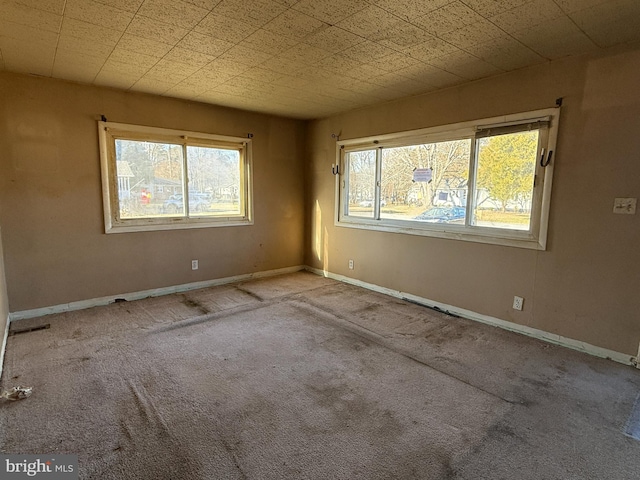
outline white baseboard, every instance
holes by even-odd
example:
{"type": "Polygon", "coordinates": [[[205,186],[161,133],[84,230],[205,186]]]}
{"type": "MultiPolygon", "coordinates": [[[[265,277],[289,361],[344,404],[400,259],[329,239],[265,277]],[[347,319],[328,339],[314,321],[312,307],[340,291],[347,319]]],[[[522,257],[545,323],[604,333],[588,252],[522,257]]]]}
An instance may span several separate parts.
{"type": "Polygon", "coordinates": [[[6,321],[3,337],[2,343],[0,346],[0,378],[1,380],[3,370],[4,362],[6,347],[8,339],[9,327],[10,319],[8,315],[6,321]]]}
{"type": "Polygon", "coordinates": [[[303,265],[295,266],[228,277],[161,288],[122,294],[117,294],[58,305],[28,310],[13,312],[9,314],[10,321],[14,321],[23,319],[34,318],[46,315],[65,312],[85,309],[109,304],[120,298],[130,301],[199,289],[214,286],[267,277],[296,272],[305,269],[303,265]]]}
{"type": "Polygon", "coordinates": [[[307,266],[306,270],[316,274],[398,298],[404,299],[430,307],[436,307],[441,310],[450,312],[461,317],[504,329],[510,331],[528,336],[589,354],[597,357],[609,359],[627,365],[638,366],[638,359],[640,359],[640,350],[637,357],[596,346],[584,342],[500,319],[450,305],[445,304],[407,293],[383,287],[341,275],[307,266]]]}
{"type": "Polygon", "coordinates": [[[122,298],[128,301],[182,292],[254,279],[306,270],[322,276],[398,298],[407,300],[453,313],[462,317],[542,340],[550,343],[559,345],[602,358],[606,358],[623,364],[636,366],[640,368],[638,361],[640,357],[640,350],[637,357],[596,346],[577,340],[518,324],[414,295],[380,286],[330,272],[306,266],[294,266],[277,269],[173,286],[96,298],[47,307],[10,313],[5,330],[2,345],[0,345],[0,374],[1,376],[10,321],[33,318],[51,314],[84,309],[113,303],[116,298],[122,298]]]}

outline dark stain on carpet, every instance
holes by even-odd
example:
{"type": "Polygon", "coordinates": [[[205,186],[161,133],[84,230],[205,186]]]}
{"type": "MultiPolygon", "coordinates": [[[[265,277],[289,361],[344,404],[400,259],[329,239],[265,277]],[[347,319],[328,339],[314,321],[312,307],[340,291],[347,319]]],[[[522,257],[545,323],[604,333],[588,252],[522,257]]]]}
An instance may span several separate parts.
{"type": "Polygon", "coordinates": [[[265,301],[264,300],[261,296],[257,294],[238,285],[236,285],[236,288],[240,291],[261,302],[265,301]]]}
{"type": "Polygon", "coordinates": [[[198,301],[190,298],[185,295],[183,295],[182,303],[188,307],[192,308],[197,309],[199,310],[201,314],[207,314],[211,312],[208,308],[198,301]]]}

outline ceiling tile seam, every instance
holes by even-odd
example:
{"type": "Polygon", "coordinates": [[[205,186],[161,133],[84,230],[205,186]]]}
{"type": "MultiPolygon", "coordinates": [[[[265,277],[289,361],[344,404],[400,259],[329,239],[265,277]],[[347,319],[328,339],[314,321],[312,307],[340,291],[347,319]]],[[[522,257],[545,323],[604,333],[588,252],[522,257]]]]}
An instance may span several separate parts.
{"type": "MultiPolygon", "coordinates": [[[[269,21],[261,27],[261,29],[273,22],[278,18],[283,15],[289,11],[293,11],[310,17],[322,23],[324,25],[304,36],[299,39],[297,44],[290,47],[284,50],[277,55],[274,55],[272,58],[279,55],[282,55],[298,47],[299,45],[304,43],[304,40],[310,37],[328,29],[332,27],[338,28],[343,31],[347,31],[341,28],[310,16],[304,12],[301,12],[293,8],[292,7],[299,3],[301,3],[298,1],[290,7],[285,10],[269,21]]],[[[261,65],[266,63],[272,59],[268,59],[258,65],[261,65]]]]}
{"type": "MultiPolygon", "coordinates": [[[[182,37],[173,44],[171,50],[161,57],[152,65],[128,88],[125,90],[130,90],[139,82],[144,78],[146,74],[150,71],[162,61],[178,44],[190,33],[194,31],[195,26],[190,30],[185,28],[186,32],[182,37]]],[[[123,36],[127,33],[128,28],[138,15],[138,13],[144,2],[138,7],[136,12],[129,23],[120,36],[106,60],[112,55],[123,36]]],[[[143,15],[139,15],[140,17],[145,18],[161,23],[166,23],[151,18],[143,15]]],[[[93,79],[92,83],[95,83],[96,79],[102,71],[104,64],[103,66],[93,79]]],[[[171,88],[181,82],[179,82],[168,89],[167,91],[171,88]]],[[[200,20],[201,22],[207,15],[200,20]]],[[[211,11],[209,9],[209,14],[211,11]]],[[[199,71],[202,67],[201,68],[196,71],[199,71]]]]}
{"type": "MultiPolygon", "coordinates": [[[[164,58],[164,56],[160,58],[143,73],[130,87],[125,90],[131,91],[129,90],[131,90],[139,83],[144,80],[145,80],[146,75],[158,65],[164,58]]],[[[184,79],[179,82],[174,84],[173,85],[162,92],[161,95],[165,93],[169,90],[177,85],[184,80],[184,79]]],[[[174,47],[175,49],[175,44],[174,47]]]]}
{"type": "MultiPolygon", "coordinates": [[[[427,63],[415,58],[403,51],[383,44],[379,42],[373,41],[363,36],[356,33],[351,32],[337,25],[333,25],[322,22],[329,27],[326,28],[336,28],[351,35],[357,36],[358,37],[365,41],[369,41],[376,44],[386,48],[395,52],[425,65],[433,66],[427,63]]],[[[353,45],[345,48],[328,55],[330,57],[337,55],[346,51],[353,47],[353,45]]],[[[303,40],[309,37],[318,33],[317,31],[304,36],[300,43],[304,43],[303,40]]],[[[422,28],[409,22],[406,22],[411,25],[424,31],[422,28]]],[[[297,46],[294,46],[281,53],[285,53],[297,46]]],[[[360,12],[357,12],[352,15],[344,18],[347,19],[360,12]]],[[[385,10],[385,12],[389,13],[398,18],[397,16],[385,10]]],[[[359,62],[364,65],[366,65],[369,63],[365,63],[359,62]]],[[[403,21],[405,20],[399,19],[403,21]]]]}
{"type": "Polygon", "coordinates": [[[23,3],[23,2],[19,0],[15,0],[15,3],[24,7],[26,7],[43,12],[57,15],[61,15],[63,14],[59,12],[57,13],[50,10],[44,9],[34,5],[30,3],[23,3]]]}
{"type": "MultiPolygon", "coordinates": [[[[487,17],[481,14],[483,13],[477,11],[467,4],[467,0],[458,0],[462,3],[497,28],[507,36],[528,50],[539,56],[548,62],[551,59],[547,57],[526,44],[516,37],[505,31],[499,26],[492,21],[490,17],[487,17]]],[[[500,69],[500,67],[491,63],[483,59],[481,60],[494,66],[500,69]]],[[[463,50],[471,55],[474,54],[465,50],[463,50]]],[[[514,10],[516,7],[513,8],[506,11],[514,10]]],[[[551,0],[556,4],[555,0],[551,0]]]]}
{"type": "MultiPolygon", "coordinates": [[[[427,34],[433,37],[458,50],[464,51],[464,50],[435,34],[427,31],[419,25],[408,20],[402,19],[411,25],[423,31],[427,34]]],[[[386,47],[392,49],[409,57],[419,62],[432,67],[439,68],[450,73],[455,75],[454,73],[433,65],[421,60],[411,56],[411,55],[404,52],[393,49],[393,47],[386,47]]],[[[452,1],[433,10],[430,14],[439,10],[443,9],[455,1],[452,1]]],[[[394,14],[387,10],[382,7],[378,7],[390,14],[394,14]]],[[[458,0],[469,8],[462,0],[458,0]]],[[[465,51],[465,52],[475,57],[475,56],[470,53],[465,51]]],[[[476,57],[479,60],[484,61],[483,59],[476,57]]],[[[474,12],[476,11],[472,9],[474,12]]]]}
{"type": "MultiPolygon", "coordinates": [[[[407,18],[400,17],[391,11],[387,9],[383,6],[375,4],[368,2],[369,3],[373,6],[375,6],[380,9],[385,11],[385,12],[398,18],[403,21],[405,21],[410,24],[418,27],[419,28],[423,28],[416,25],[414,24],[407,18]]],[[[449,0],[448,3],[444,4],[439,7],[435,8],[427,14],[431,14],[436,11],[446,7],[456,1],[463,1],[461,0],[449,0]]]]}
{"type": "MultiPolygon", "coordinates": [[[[208,66],[227,52],[242,42],[242,40],[235,44],[224,51],[213,60],[200,68],[184,79],[180,82],[174,86],[177,86],[186,81],[208,66]]],[[[236,79],[243,76],[246,71],[234,75],[228,79],[218,85],[223,85],[231,83],[236,79]]],[[[267,25],[283,14],[292,9],[289,7],[271,20],[261,27],[256,29],[256,31],[263,29],[267,25]]],[[[271,57],[255,65],[253,65],[249,68],[253,68],[261,66],[273,59],[275,55],[272,55],[271,57]]],[[[280,55],[296,47],[295,45],[287,49],[280,53],[280,55]]],[[[304,37],[305,38],[318,32],[316,31],[304,37]]],[[[325,22],[320,21],[329,27],[330,25],[325,22]]],[[[252,35],[248,35],[245,39],[249,37],[252,35]]],[[[301,39],[298,44],[302,43],[301,39]]]]}
{"type": "MultiPolygon", "coordinates": [[[[426,30],[421,26],[413,22],[409,19],[404,20],[406,19],[399,17],[398,18],[423,31],[429,35],[439,39],[448,44],[452,46],[457,48],[456,46],[448,42],[437,35],[438,34],[431,33],[426,30]]],[[[451,0],[450,2],[432,10],[432,11],[428,13],[430,15],[437,11],[445,8],[455,2],[456,0],[451,0]]],[[[388,13],[397,17],[397,15],[381,6],[377,7],[381,9],[388,13]]],[[[458,0],[462,2],[463,4],[462,0],[458,0]]]]}
{"type": "MultiPolygon", "coordinates": [[[[570,14],[565,11],[557,2],[556,0],[552,0],[555,5],[562,11],[563,11],[568,19],[575,25],[577,29],[585,35],[597,48],[601,49],[605,48],[599,44],[583,29],[577,24],[570,14]]],[[[584,9],[582,10],[587,10],[588,8],[584,9]]]]}
{"type": "MultiPolygon", "coordinates": [[[[235,44],[235,45],[229,48],[216,57],[211,61],[199,68],[191,74],[186,77],[179,82],[174,85],[171,88],[178,86],[184,82],[191,78],[199,72],[213,63],[223,55],[227,52],[233,48],[238,44],[235,44]]],[[[219,84],[223,85],[232,80],[242,75],[242,73],[238,74],[236,74],[231,77],[227,80],[219,84]]],[[[162,60],[161,58],[159,61],[162,60]]],[[[257,64],[260,65],[262,64],[257,64]]]]}
{"type": "MultiPolygon", "coordinates": [[[[184,78],[184,79],[177,83],[172,87],[170,88],[173,88],[179,85],[195,75],[202,70],[218,59],[223,55],[229,51],[236,46],[237,46],[243,41],[257,31],[263,28],[265,26],[258,28],[256,28],[256,29],[253,33],[248,35],[241,40],[225,50],[217,56],[211,61],[199,68],[191,74],[184,78]]],[[[197,27],[201,24],[208,15],[202,19],[192,29],[188,31],[186,35],[181,38],[180,40],[175,43],[172,49],[176,47],[176,45],[186,37],[189,33],[194,32],[197,27]]],[[[237,74],[230,78],[229,80],[230,80],[234,79],[243,74],[237,74]]],[[[170,53],[171,50],[160,59],[159,62],[163,58],[170,53]]],[[[257,65],[261,65],[264,63],[270,59],[268,59],[263,62],[262,62],[257,65]]],[[[280,14],[278,16],[290,9],[292,8],[288,8],[280,14]]],[[[213,10],[212,8],[209,13],[212,13],[215,8],[215,6],[213,10]]],[[[230,18],[223,15],[219,15],[226,18],[230,18]]],[[[272,19],[271,21],[266,23],[269,23],[274,20],[272,19]]],[[[226,83],[227,82],[222,82],[222,84],[226,83]]],[[[156,62],[156,64],[154,66],[158,64],[156,62]]],[[[217,37],[212,37],[215,38],[217,37]]]]}
{"type": "Polygon", "coordinates": [[[302,1],[300,0],[290,7],[285,10],[259,28],[264,30],[266,26],[270,24],[283,15],[289,11],[293,11],[306,16],[315,20],[322,23],[324,27],[320,27],[316,30],[306,35],[298,40],[299,43],[302,43],[304,39],[308,38],[308,37],[318,33],[319,31],[323,31],[330,27],[335,26],[321,20],[316,19],[303,12],[291,8],[302,1]]]}
{"type": "Polygon", "coordinates": [[[124,35],[126,34],[127,30],[135,18],[139,10],[144,2],[142,2],[138,7],[138,8],[127,25],[127,27],[123,31],[103,64],[100,69],[94,77],[91,84],[95,84],[96,80],[102,71],[106,63],[111,56],[124,35]]]}
{"type": "MultiPolygon", "coordinates": [[[[294,7],[299,4],[303,0],[299,0],[294,4],[289,7],[289,9],[304,14],[324,23],[328,23],[316,17],[314,17],[305,12],[304,11],[295,9],[294,7]]],[[[364,10],[367,7],[363,7],[358,10],[352,14],[344,17],[336,21],[338,23],[364,10]]],[[[364,0],[365,3],[369,5],[375,6],[368,0],[364,0]]],[[[336,26],[338,25],[332,24],[328,24],[331,26],[336,26]]]]}
{"type": "Polygon", "coordinates": [[[65,14],[67,4],[67,0],[64,0],[61,16],[61,20],[59,26],[56,39],[56,44],[55,46],[53,59],[51,64],[50,77],[53,77],[53,74],[55,66],[61,34],[63,23],[64,25],[65,18],[64,14],[65,14]]]}
{"type": "MultiPolygon", "coordinates": [[[[366,2],[370,5],[380,9],[384,11],[389,15],[396,18],[397,20],[408,23],[422,30],[422,27],[415,25],[408,20],[400,16],[392,11],[386,9],[382,6],[374,4],[370,2],[366,2]]],[[[341,23],[356,15],[362,12],[362,10],[354,13],[340,20],[341,23]]],[[[453,3],[453,0],[449,3],[453,3]]],[[[335,24],[331,26],[336,26],[335,24]]],[[[438,10],[434,9],[433,11],[438,10]]],[[[356,35],[358,34],[353,33],[356,35]]]]}
{"type": "MultiPolygon", "coordinates": [[[[414,58],[402,51],[392,47],[388,47],[384,46],[389,49],[406,57],[411,58],[419,63],[436,68],[439,68],[432,65],[428,63],[414,58]]],[[[182,80],[174,85],[174,87],[178,85],[187,80],[195,75],[204,68],[211,64],[215,59],[205,65],[204,65],[182,80]]],[[[333,26],[334,27],[347,33],[352,34],[364,40],[368,40],[367,38],[349,31],[341,27],[334,25],[328,24],[320,20],[320,21],[329,27],[333,26]]],[[[155,67],[163,57],[158,60],[159,61],[148,69],[134,84],[131,88],[132,88],[141,80],[142,80],[148,71],[155,67]]],[[[222,83],[222,85],[230,83],[235,79],[243,75],[239,73],[222,83]]],[[[265,24],[266,25],[270,23],[280,16],[293,8],[288,8],[281,13],[276,17],[265,24]]],[[[216,59],[223,55],[228,51],[234,47],[234,46],[239,45],[240,41],[228,49],[222,52],[216,59]]],[[[388,13],[401,21],[405,21],[402,18],[386,10],[384,10],[388,13]]],[[[272,59],[266,59],[262,62],[254,66],[259,66],[269,62],[272,59]]],[[[302,38],[300,42],[301,44],[305,37],[306,38],[317,33],[317,31],[311,33],[302,38]]],[[[425,30],[420,26],[414,25],[409,22],[406,22],[423,31],[425,30]]],[[[346,49],[340,50],[334,53],[335,54],[341,53],[351,47],[347,47],[346,49]]],[[[280,53],[284,53],[296,47],[294,46],[280,53]]],[[[187,34],[196,29],[197,25],[190,30],[187,34]]],[[[444,69],[440,68],[440,69],[447,72],[455,75],[455,74],[444,69]]],[[[413,80],[409,77],[402,76],[408,80],[413,80]]],[[[345,19],[356,14],[357,12],[353,14],[345,18],[345,19]]],[[[383,45],[378,42],[373,42],[380,45],[383,45]]],[[[139,15],[145,18],[148,18],[143,15],[139,15]]],[[[435,34],[434,37],[439,38],[435,34]]],[[[199,21],[198,25],[201,23],[199,21]]],[[[169,51],[168,53],[164,56],[168,55],[169,51]]],[[[179,43],[179,40],[176,44],[179,43]]],[[[445,40],[439,39],[443,41],[445,40]]],[[[429,32],[424,31],[427,33],[429,32]]],[[[449,42],[444,41],[447,43],[449,42]]],[[[175,44],[174,46],[175,49],[175,44]]],[[[481,60],[483,59],[478,59],[481,60]]],[[[498,68],[500,67],[495,67],[498,68]]]]}
{"type": "MultiPolygon", "coordinates": [[[[394,59],[399,61],[403,60],[399,57],[411,58],[415,62],[416,71],[419,71],[419,65],[428,65],[438,69],[443,72],[447,72],[450,70],[447,70],[441,66],[440,67],[430,64],[429,61],[421,60],[413,57],[404,51],[399,51],[395,46],[391,47],[384,45],[388,50],[390,52],[395,52],[400,55],[396,57],[394,53],[389,53],[389,55],[394,55],[394,59]]],[[[532,48],[526,45],[512,35],[506,32],[496,25],[489,19],[482,15],[481,15],[473,9],[472,10],[490,23],[495,26],[497,30],[501,31],[504,35],[504,40],[510,39],[514,41],[513,48],[518,44],[522,45],[526,50],[532,52],[538,56],[542,59],[546,58],[545,56],[538,53],[532,48]]],[[[63,47],[63,43],[64,37],[61,37],[61,33],[64,20],[69,20],[69,17],[65,16],[61,19],[59,26],[56,40],[55,45],[54,62],[57,58],[60,62],[63,60],[57,56],[62,56],[64,45],[63,47]],[[61,49],[58,53],[58,43],[61,49]]],[[[251,67],[244,67],[248,69],[242,73],[238,73],[232,76],[231,79],[227,80],[226,83],[233,83],[233,79],[236,79],[243,76],[248,72],[254,71],[258,67],[264,66],[264,65],[269,62],[273,60],[269,59],[264,59],[263,61],[254,65],[251,65],[251,67]]],[[[576,24],[576,20],[573,18],[562,9],[561,10],[562,14],[558,14],[557,18],[561,18],[563,16],[567,16],[571,22],[575,25],[579,32],[583,34],[589,41],[593,45],[599,48],[601,48],[596,42],[592,40],[590,36],[581,28],[576,24]]],[[[233,46],[232,46],[224,50],[222,53],[215,55],[215,58],[195,71],[184,79],[176,83],[176,85],[180,85],[181,83],[197,74],[197,72],[201,72],[205,68],[210,65],[214,60],[223,55],[230,50],[233,46]]],[[[478,55],[475,55],[464,48],[472,48],[470,47],[459,47],[457,50],[460,52],[464,52],[464,55],[467,56],[467,62],[473,62],[472,58],[478,58],[478,55]]],[[[347,32],[355,37],[361,38],[366,38],[364,35],[351,32],[343,28],[337,26],[336,29],[347,32]]],[[[405,77],[402,73],[397,76],[401,76],[410,80],[415,80],[422,81],[418,75],[405,77]]],[[[170,54],[167,52],[156,62],[149,69],[156,67],[160,60],[164,60],[170,54]]],[[[502,71],[502,68],[495,64],[480,57],[481,62],[482,60],[487,65],[491,65],[495,66],[502,71]]],[[[116,46],[111,51],[108,58],[110,58],[113,53],[122,40],[122,34],[119,40],[116,42],[116,46]]],[[[167,47],[172,49],[178,48],[179,40],[173,45],[167,43],[167,47]]],[[[134,83],[138,84],[145,83],[141,81],[147,73],[146,73],[134,83]]],[[[440,39],[443,43],[448,44],[450,43],[441,39],[437,35],[433,34],[429,34],[436,38],[440,39]]],[[[285,47],[281,53],[288,52],[292,48],[296,47],[285,47]]],[[[333,54],[336,55],[343,53],[345,50],[341,49],[333,54]]],[[[248,87],[248,93],[252,93],[253,87],[248,87]]],[[[424,27],[420,27],[416,25],[414,26],[420,30],[424,30],[424,27]]],[[[5,63],[2,57],[0,57],[0,64],[5,63]]],[[[382,45],[382,44],[376,41],[371,44],[382,45]]],[[[392,13],[389,13],[390,16],[400,18],[392,13]]],[[[191,64],[193,69],[197,65],[197,61],[196,63],[191,64]]],[[[464,61],[464,58],[461,54],[458,58],[464,61]]],[[[500,36],[496,37],[496,41],[499,45],[499,37],[500,36]]],[[[446,55],[442,55],[437,58],[446,58],[446,55]]],[[[329,26],[330,24],[320,21],[319,22],[329,26]]],[[[413,25],[412,23],[405,20],[402,21],[407,23],[413,25]]],[[[460,0],[463,5],[467,0],[460,0]]],[[[192,33],[194,29],[193,28],[186,34],[192,33]]],[[[306,39],[309,35],[313,35],[315,33],[311,33],[305,36],[306,39]]],[[[492,41],[487,40],[487,44],[490,45],[492,41]]],[[[368,83],[365,79],[361,79],[362,82],[368,83]]],[[[64,5],[65,7],[67,5],[67,0],[65,0],[64,5]]],[[[239,41],[241,42],[234,44],[238,45],[244,41],[244,40],[239,41]]],[[[63,6],[63,15],[65,11],[66,13],[66,10],[63,6]]],[[[284,13],[292,9],[289,7],[284,13]]],[[[351,18],[354,14],[353,14],[345,18],[351,18]]],[[[203,77],[202,81],[207,81],[207,79],[203,77]]],[[[329,81],[322,81],[328,85],[329,81]]],[[[558,5],[557,4],[557,0],[554,0],[554,4],[558,5]]],[[[583,9],[580,11],[589,10],[589,8],[583,9]]],[[[515,35],[519,34],[519,30],[518,32],[514,32],[515,35]]],[[[473,67],[473,63],[470,63],[469,66],[473,67]]],[[[71,8],[71,2],[69,2],[69,8],[71,8]]],[[[485,55],[481,52],[477,52],[481,55],[485,55]]],[[[353,77],[359,80],[361,77],[353,77]]],[[[476,20],[482,22],[482,20],[478,19],[476,20]]],[[[346,49],[348,50],[352,47],[348,47],[346,49]]],[[[424,76],[424,73],[418,74],[424,76]]],[[[459,74],[455,74],[453,75],[460,76],[459,74]]],[[[510,53],[508,49],[506,53],[510,53]]],[[[143,15],[138,15],[139,18],[143,15]]],[[[574,18],[579,19],[579,16],[574,18]]],[[[517,50],[514,54],[517,55],[517,50]]],[[[314,32],[317,33],[318,29],[314,32]]],[[[573,34],[576,35],[577,31],[573,34]]],[[[99,63],[95,66],[98,67],[99,63]]],[[[335,84],[338,85],[339,81],[335,84]]],[[[503,27],[507,29],[507,26],[503,27]]],[[[512,10],[510,7],[509,11],[512,10]]],[[[104,70],[102,67],[101,71],[104,70]]],[[[523,41],[527,41],[526,39],[523,41]]]]}
{"type": "MultiPolygon", "coordinates": [[[[545,62],[549,62],[551,59],[542,54],[531,47],[525,44],[519,39],[502,30],[505,34],[507,36],[526,49],[545,60],[545,62]]],[[[478,57],[471,52],[464,49],[460,49],[466,53],[475,57],[482,61],[502,70],[504,70],[503,68],[487,60],[478,57]]],[[[497,29],[498,28],[496,24],[497,29]]]]}
{"type": "MultiPolygon", "coordinates": [[[[193,32],[196,26],[206,18],[206,14],[200,21],[197,25],[190,29],[183,29],[188,32],[173,44],[171,50],[161,57],[159,58],[157,62],[152,65],[135,81],[133,85],[125,90],[131,90],[139,81],[143,79],[146,74],[156,66],[161,61],[188,35],[193,32]]],[[[107,61],[115,50],[121,39],[126,34],[129,27],[134,20],[137,16],[155,21],[159,23],[166,23],[151,18],[144,15],[138,15],[139,10],[145,4],[142,2],[132,17],[127,26],[123,31],[110,53],[107,57],[107,61]]],[[[91,83],[94,84],[97,78],[103,70],[104,64],[95,76],[91,83]]],[[[186,79],[186,78],[174,85],[177,85],[186,79]]],[[[202,67],[192,74],[192,75],[203,68],[202,67]]],[[[212,10],[210,8],[209,12],[210,14],[212,10]]]]}
{"type": "MultiPolygon", "coordinates": [[[[465,0],[457,0],[461,3],[489,22],[514,41],[535,54],[547,61],[551,60],[550,59],[527,45],[517,38],[506,32],[500,27],[479,12],[477,11],[467,4],[465,0]]],[[[451,43],[437,35],[428,32],[418,25],[407,20],[408,23],[422,30],[450,46],[455,48],[477,59],[501,70],[504,70],[499,66],[494,64],[470,52],[451,43]]],[[[461,76],[444,68],[436,66],[418,59],[415,59],[420,62],[433,67],[438,68],[449,73],[459,76],[461,76]]],[[[455,2],[451,2],[433,10],[433,12],[446,8],[449,5],[455,2]]],[[[382,7],[381,8],[389,13],[392,13],[382,7]]],[[[444,56],[436,57],[439,58],[445,57],[444,56]]]]}
{"type": "MultiPolygon", "coordinates": [[[[457,0],[461,3],[468,8],[481,17],[486,20],[490,20],[490,17],[485,16],[482,12],[475,10],[472,5],[469,5],[468,0],[457,0]]],[[[514,7],[504,10],[500,12],[503,13],[514,10],[515,9],[519,7],[514,7]]],[[[531,2],[535,0],[533,0],[524,0],[527,2],[531,2]]]]}
{"type": "MultiPolygon", "coordinates": [[[[467,81],[471,81],[472,79],[461,75],[445,68],[441,66],[433,64],[428,61],[417,60],[421,63],[429,67],[437,69],[458,77],[462,79],[467,81]]],[[[462,52],[468,55],[472,56],[479,61],[489,63],[461,49],[458,49],[462,52]]],[[[432,60],[442,59],[450,56],[450,54],[446,54],[433,58],[432,60]]],[[[399,75],[409,79],[411,78],[400,74],[399,75]]]]}
{"type": "MultiPolygon", "coordinates": [[[[109,1],[103,0],[92,0],[92,1],[101,5],[109,7],[114,8],[131,13],[134,13],[130,10],[126,10],[116,7],[113,3],[109,3],[109,1]]],[[[137,11],[145,0],[141,0],[137,10],[136,11],[137,14],[137,11]]]]}
{"type": "MultiPolygon", "coordinates": [[[[351,35],[357,36],[365,41],[371,41],[371,42],[384,47],[395,52],[423,63],[425,63],[412,57],[403,51],[383,44],[379,42],[370,40],[366,37],[343,28],[338,25],[329,23],[316,19],[326,25],[322,30],[333,27],[338,29],[351,35]]],[[[417,28],[430,35],[430,34],[421,27],[403,19],[403,18],[379,6],[367,1],[369,5],[379,8],[399,20],[407,23],[417,28]]],[[[276,17],[265,24],[262,28],[272,22],[277,18],[290,10],[307,15],[306,13],[293,9],[291,6],[276,17]]],[[[322,29],[319,29],[306,35],[300,39],[299,43],[304,43],[304,40],[319,33],[322,29]]],[[[340,20],[340,22],[344,21],[360,13],[363,10],[360,10],[340,20]]],[[[341,53],[351,48],[351,46],[335,52],[330,56],[341,53]]],[[[295,45],[280,53],[284,53],[296,47],[295,45]]],[[[440,37],[436,37],[443,41],[440,37]]]]}
{"type": "MultiPolygon", "coordinates": [[[[196,30],[209,15],[212,14],[222,17],[231,21],[236,21],[239,19],[230,17],[226,15],[214,12],[215,6],[209,13],[198,22],[195,26],[191,28],[190,32],[201,33],[196,30]]],[[[245,40],[255,32],[264,27],[257,27],[253,25],[246,22],[242,22],[242,20],[239,21],[255,29],[253,32],[241,38],[238,43],[245,40]]],[[[145,18],[149,18],[144,16],[143,16],[145,18]]],[[[213,38],[218,38],[217,36],[213,38]]]]}

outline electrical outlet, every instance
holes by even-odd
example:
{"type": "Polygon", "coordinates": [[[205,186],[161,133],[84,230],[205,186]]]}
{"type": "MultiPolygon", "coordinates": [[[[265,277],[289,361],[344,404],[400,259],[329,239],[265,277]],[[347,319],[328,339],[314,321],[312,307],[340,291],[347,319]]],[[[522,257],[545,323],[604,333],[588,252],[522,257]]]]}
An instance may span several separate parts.
{"type": "Polygon", "coordinates": [[[198,260],[192,260],[191,265],[192,270],[198,270],[199,266],[198,260]]]}
{"type": "Polygon", "coordinates": [[[348,263],[348,266],[350,270],[353,270],[354,268],[354,262],[351,258],[348,263]]]}
{"type": "Polygon", "coordinates": [[[617,214],[635,214],[637,205],[637,198],[614,198],[614,205],[613,212],[617,214]]]}
{"type": "Polygon", "coordinates": [[[514,296],[513,305],[513,309],[520,311],[522,311],[523,310],[524,298],[518,296],[514,296]]]}

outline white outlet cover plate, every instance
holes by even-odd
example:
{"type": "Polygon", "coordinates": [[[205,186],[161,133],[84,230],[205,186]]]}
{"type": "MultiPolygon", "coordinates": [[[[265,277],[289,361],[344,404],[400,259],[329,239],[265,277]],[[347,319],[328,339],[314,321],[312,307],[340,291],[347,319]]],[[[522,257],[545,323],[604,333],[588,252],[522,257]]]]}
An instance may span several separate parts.
{"type": "Polygon", "coordinates": [[[613,213],[620,214],[635,214],[637,205],[637,198],[615,198],[614,203],[613,213]]]}
{"type": "Polygon", "coordinates": [[[514,296],[513,307],[513,309],[521,311],[523,310],[523,306],[524,300],[522,297],[514,296]]]}

